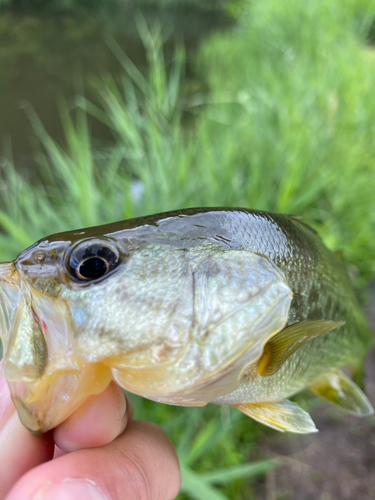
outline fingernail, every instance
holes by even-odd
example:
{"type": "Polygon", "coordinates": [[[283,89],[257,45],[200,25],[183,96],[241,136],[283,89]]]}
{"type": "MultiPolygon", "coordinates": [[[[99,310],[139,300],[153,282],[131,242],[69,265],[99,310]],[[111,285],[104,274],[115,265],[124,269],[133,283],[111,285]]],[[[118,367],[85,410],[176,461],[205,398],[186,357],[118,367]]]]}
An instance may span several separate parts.
{"type": "Polygon", "coordinates": [[[32,498],[32,500],[108,500],[108,499],[93,481],[82,479],[77,480],[75,479],[65,479],[62,483],[56,484],[50,484],[37,491],[37,492],[32,498]]]}

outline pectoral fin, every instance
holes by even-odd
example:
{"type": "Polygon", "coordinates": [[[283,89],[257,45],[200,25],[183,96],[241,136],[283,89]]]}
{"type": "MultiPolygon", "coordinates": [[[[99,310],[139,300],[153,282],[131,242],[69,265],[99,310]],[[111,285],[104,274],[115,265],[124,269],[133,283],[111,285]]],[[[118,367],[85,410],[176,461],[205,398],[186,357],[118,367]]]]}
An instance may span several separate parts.
{"type": "Polygon", "coordinates": [[[280,402],[274,403],[242,404],[234,405],[233,406],[252,418],[272,428],[282,432],[291,432],[304,434],[309,433],[318,432],[309,414],[301,408],[295,403],[286,399],[280,402]]]}
{"type": "Polygon", "coordinates": [[[364,417],[374,414],[374,410],[370,402],[360,388],[341,371],[337,370],[321,379],[310,388],[313,393],[327,400],[349,413],[364,417]]]}
{"type": "Polygon", "coordinates": [[[261,376],[270,376],[277,372],[284,363],[293,353],[307,342],[323,334],[342,326],[346,322],[338,322],[322,320],[311,321],[311,320],[305,321],[293,324],[287,327],[274,337],[265,345],[263,353],[258,363],[258,371],[261,376]]]}

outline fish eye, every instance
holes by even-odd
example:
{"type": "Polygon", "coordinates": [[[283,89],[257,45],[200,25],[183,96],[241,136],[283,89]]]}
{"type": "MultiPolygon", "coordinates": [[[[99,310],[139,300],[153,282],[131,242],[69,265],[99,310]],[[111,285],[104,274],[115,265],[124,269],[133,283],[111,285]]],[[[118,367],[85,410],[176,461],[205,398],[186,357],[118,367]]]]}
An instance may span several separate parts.
{"type": "Polygon", "coordinates": [[[108,241],[104,240],[92,239],[80,243],[74,247],[68,256],[66,266],[71,276],[80,281],[93,281],[98,280],[106,275],[116,268],[120,260],[119,252],[115,246],[108,241]]]}

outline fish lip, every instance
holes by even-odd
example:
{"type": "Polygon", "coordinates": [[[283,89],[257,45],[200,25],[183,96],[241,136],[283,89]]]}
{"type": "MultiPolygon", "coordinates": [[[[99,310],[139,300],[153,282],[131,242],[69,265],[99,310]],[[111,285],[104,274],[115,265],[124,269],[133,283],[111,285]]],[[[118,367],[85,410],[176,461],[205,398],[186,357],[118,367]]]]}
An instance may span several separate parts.
{"type": "Polygon", "coordinates": [[[11,285],[19,287],[21,286],[21,277],[19,272],[15,265],[14,261],[9,261],[11,262],[6,262],[0,263],[0,282],[4,282],[11,285]]]}

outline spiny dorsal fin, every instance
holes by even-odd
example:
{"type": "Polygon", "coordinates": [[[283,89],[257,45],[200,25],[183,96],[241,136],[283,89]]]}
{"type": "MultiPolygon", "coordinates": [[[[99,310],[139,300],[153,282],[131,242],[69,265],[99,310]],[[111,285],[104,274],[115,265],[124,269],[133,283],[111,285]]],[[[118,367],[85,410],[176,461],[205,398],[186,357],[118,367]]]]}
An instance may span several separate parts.
{"type": "Polygon", "coordinates": [[[274,337],[265,345],[263,353],[258,363],[258,371],[261,376],[270,376],[277,372],[283,364],[293,353],[307,342],[325,333],[342,326],[346,322],[338,322],[322,320],[309,320],[293,324],[287,327],[274,337]]]}
{"type": "Polygon", "coordinates": [[[311,386],[310,389],[313,393],[325,399],[339,407],[346,412],[363,417],[374,414],[374,410],[370,402],[360,388],[341,371],[337,370],[327,375],[311,386]]]}
{"type": "Polygon", "coordinates": [[[313,421],[308,413],[301,408],[295,403],[286,399],[275,403],[267,402],[252,404],[251,403],[234,405],[233,406],[252,418],[268,426],[281,432],[291,432],[304,434],[309,433],[318,432],[313,421]]]}
{"type": "Polygon", "coordinates": [[[307,229],[320,238],[320,236],[318,232],[313,228],[302,220],[302,216],[300,216],[292,214],[285,214],[289,217],[301,225],[306,229],[307,229]]]}

